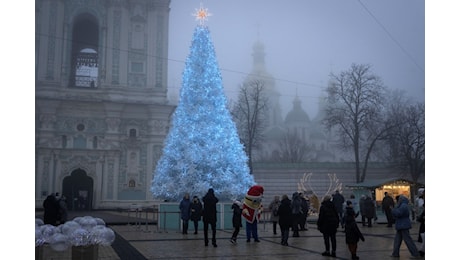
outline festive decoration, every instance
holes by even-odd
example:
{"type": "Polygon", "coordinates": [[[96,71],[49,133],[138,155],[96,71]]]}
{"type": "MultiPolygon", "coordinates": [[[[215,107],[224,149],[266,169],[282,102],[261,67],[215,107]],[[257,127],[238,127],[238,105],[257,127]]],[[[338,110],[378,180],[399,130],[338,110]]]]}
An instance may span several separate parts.
{"type": "Polygon", "coordinates": [[[250,223],[253,223],[256,218],[258,222],[260,220],[260,216],[263,209],[262,206],[262,200],[264,189],[262,186],[258,185],[253,185],[248,191],[246,195],[243,204],[242,216],[250,223]]]}
{"type": "Polygon", "coordinates": [[[53,226],[48,224],[44,225],[40,219],[35,219],[35,236],[36,246],[41,246],[48,243],[52,249],[56,251],[65,251],[71,246],[80,246],[97,245],[110,246],[115,240],[115,234],[113,230],[106,227],[105,223],[102,219],[89,216],[82,217],[77,217],[72,220],[58,226],[53,226]]]}
{"type": "Polygon", "coordinates": [[[209,16],[213,16],[212,15],[208,10],[207,8],[203,8],[202,4],[200,4],[200,8],[195,10],[195,13],[191,14],[200,22],[200,25],[204,25],[204,21],[207,21],[209,16]]]}
{"type": "MultiPolygon", "coordinates": [[[[153,175],[151,190],[153,197],[159,199],[179,201],[186,192],[192,195],[203,196],[209,188],[213,188],[218,198],[222,201],[243,197],[247,189],[254,184],[253,176],[249,174],[248,159],[237,133],[236,127],[228,110],[226,97],[223,90],[222,81],[209,31],[206,26],[198,25],[195,29],[189,55],[186,61],[183,77],[179,103],[173,115],[171,128],[166,139],[162,157],[159,160],[153,175]]],[[[204,18],[210,15],[205,12],[196,16],[204,18]]]]}

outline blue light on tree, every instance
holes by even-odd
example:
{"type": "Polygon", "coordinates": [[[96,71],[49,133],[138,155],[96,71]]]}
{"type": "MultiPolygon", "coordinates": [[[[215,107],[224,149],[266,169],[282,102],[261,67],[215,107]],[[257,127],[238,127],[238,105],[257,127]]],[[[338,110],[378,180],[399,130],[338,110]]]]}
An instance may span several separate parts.
{"type": "Polygon", "coordinates": [[[172,119],[172,126],[166,138],[162,156],[158,162],[153,177],[151,189],[154,198],[175,201],[180,200],[186,191],[191,195],[204,196],[209,188],[213,188],[220,201],[242,198],[250,186],[255,184],[253,177],[249,172],[247,163],[248,159],[237,133],[236,127],[227,108],[227,100],[223,91],[222,80],[209,30],[205,25],[201,24],[195,28],[189,55],[185,65],[179,102],[172,119]]]}

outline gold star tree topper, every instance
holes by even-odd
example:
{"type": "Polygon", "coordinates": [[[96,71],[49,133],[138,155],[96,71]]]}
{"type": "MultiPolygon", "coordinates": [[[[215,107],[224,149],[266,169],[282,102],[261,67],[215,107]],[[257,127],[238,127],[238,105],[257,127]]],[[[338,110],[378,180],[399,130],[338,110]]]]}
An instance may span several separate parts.
{"type": "Polygon", "coordinates": [[[196,20],[199,21],[200,25],[204,25],[204,22],[208,20],[208,17],[212,15],[208,10],[207,8],[203,8],[202,2],[201,4],[200,2],[200,7],[199,9],[195,9],[195,13],[191,14],[194,16],[195,16],[196,20]]]}

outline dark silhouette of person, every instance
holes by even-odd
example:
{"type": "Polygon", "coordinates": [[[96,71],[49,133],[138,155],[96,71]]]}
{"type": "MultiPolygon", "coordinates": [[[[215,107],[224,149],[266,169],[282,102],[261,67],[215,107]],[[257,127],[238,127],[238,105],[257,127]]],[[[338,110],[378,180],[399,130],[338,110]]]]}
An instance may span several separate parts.
{"type": "Polygon", "coordinates": [[[238,243],[237,242],[237,237],[242,226],[242,204],[240,201],[236,200],[235,200],[232,205],[233,214],[232,219],[233,232],[232,235],[230,242],[234,244],[238,243]]]}
{"type": "Polygon", "coordinates": [[[197,234],[199,221],[201,220],[202,215],[202,211],[203,207],[201,202],[199,198],[196,196],[194,196],[191,205],[191,219],[194,224],[194,234],[197,234]]]}
{"type": "Polygon", "coordinates": [[[343,196],[338,189],[337,191],[336,189],[335,194],[332,195],[332,201],[334,205],[339,216],[339,220],[342,228],[344,227],[343,212],[345,200],[344,196],[343,196]]]}
{"type": "Polygon", "coordinates": [[[43,204],[44,212],[44,224],[50,224],[56,226],[58,225],[59,209],[59,203],[55,196],[55,194],[51,194],[44,200],[43,204]]]}
{"type": "Polygon", "coordinates": [[[181,201],[179,205],[181,219],[182,221],[182,234],[187,234],[188,232],[188,226],[191,215],[191,204],[190,197],[189,193],[186,193],[181,201]]]}
{"type": "Polygon", "coordinates": [[[384,213],[386,217],[387,221],[387,227],[392,227],[394,220],[391,212],[394,207],[395,204],[393,198],[387,193],[389,192],[385,192],[384,195],[384,197],[382,201],[382,210],[384,213]]]}
{"type": "Polygon", "coordinates": [[[279,223],[281,234],[281,245],[286,246],[288,246],[289,231],[293,224],[293,216],[291,206],[291,201],[285,193],[282,197],[279,208],[278,209],[279,223]]]}
{"type": "Polygon", "coordinates": [[[208,236],[208,228],[210,224],[212,231],[212,243],[214,247],[217,247],[216,238],[216,231],[217,213],[216,204],[220,201],[216,197],[212,188],[210,188],[207,193],[202,199],[203,203],[203,212],[204,234],[204,238],[205,246],[208,246],[209,241],[208,236]]]}
{"type": "Polygon", "coordinates": [[[359,213],[355,213],[353,206],[353,202],[349,200],[346,203],[346,207],[344,215],[345,229],[345,240],[348,248],[353,260],[358,260],[357,252],[358,244],[359,240],[365,241],[365,240],[355,220],[359,213]]]}
{"type": "Polygon", "coordinates": [[[322,201],[317,222],[318,230],[323,234],[324,244],[326,250],[321,254],[324,256],[329,256],[336,257],[336,249],[337,245],[336,240],[336,233],[339,226],[339,216],[336,210],[335,206],[331,200],[331,196],[326,195],[322,201]],[[332,249],[332,251],[329,250],[332,249]]]}

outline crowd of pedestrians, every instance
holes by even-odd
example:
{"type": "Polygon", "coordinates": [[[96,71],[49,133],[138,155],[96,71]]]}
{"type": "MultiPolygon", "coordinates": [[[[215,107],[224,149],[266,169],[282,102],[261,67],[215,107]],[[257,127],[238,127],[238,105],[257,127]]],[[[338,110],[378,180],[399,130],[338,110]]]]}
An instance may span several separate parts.
{"type": "MultiPolygon", "coordinates": [[[[320,205],[318,217],[316,224],[323,237],[324,245],[323,256],[336,257],[337,241],[336,235],[340,226],[345,234],[345,242],[353,260],[359,259],[358,252],[358,241],[366,241],[355,219],[361,215],[362,225],[370,228],[377,219],[376,208],[376,203],[371,195],[362,195],[358,202],[353,193],[347,200],[338,190],[333,194],[324,196],[320,205]]],[[[424,192],[418,195],[412,208],[407,197],[403,195],[397,195],[395,199],[386,191],[382,200],[382,209],[387,221],[387,227],[395,227],[396,231],[393,244],[392,257],[399,257],[399,251],[403,240],[409,250],[413,258],[418,258],[424,255],[425,230],[424,225],[425,220],[424,201],[424,192]],[[420,224],[418,239],[421,245],[418,250],[408,231],[412,228],[411,219],[413,213],[420,224]]],[[[275,196],[268,206],[273,234],[278,235],[278,225],[280,233],[282,246],[288,246],[289,237],[299,237],[299,231],[307,230],[307,220],[310,210],[309,198],[295,191],[290,198],[287,194],[280,196],[275,196]]],[[[219,200],[214,194],[212,187],[203,198],[201,202],[198,196],[194,196],[192,202],[188,193],[185,194],[179,205],[182,222],[182,233],[187,235],[188,221],[193,220],[195,235],[198,231],[198,222],[202,219],[205,246],[208,246],[210,240],[213,246],[217,248],[216,235],[217,211],[216,206],[219,200]],[[211,240],[208,236],[208,229],[210,225],[212,231],[211,240]]],[[[232,222],[233,230],[230,240],[231,244],[237,244],[237,238],[243,225],[244,209],[244,203],[238,200],[234,200],[232,206],[232,222]]],[[[256,242],[260,242],[257,235],[249,225],[246,217],[246,227],[247,243],[253,236],[256,242]]],[[[255,212],[254,224],[260,219],[260,213],[263,208],[260,200],[260,204],[255,212]]]]}

